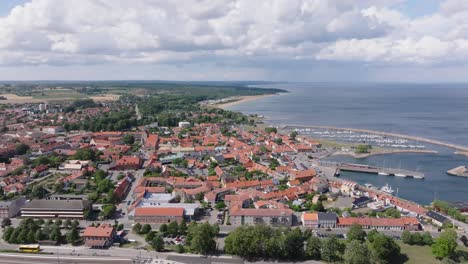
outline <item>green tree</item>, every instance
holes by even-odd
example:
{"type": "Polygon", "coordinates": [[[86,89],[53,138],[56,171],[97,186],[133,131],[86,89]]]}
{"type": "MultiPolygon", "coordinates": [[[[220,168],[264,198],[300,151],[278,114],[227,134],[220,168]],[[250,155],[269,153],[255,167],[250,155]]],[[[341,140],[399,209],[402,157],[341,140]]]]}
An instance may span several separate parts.
{"type": "Polygon", "coordinates": [[[432,235],[428,232],[424,232],[422,236],[422,241],[424,245],[429,245],[430,247],[433,243],[433,240],[432,235]]]}
{"type": "Polygon", "coordinates": [[[138,234],[142,231],[141,230],[142,227],[140,223],[135,223],[132,229],[133,232],[138,234]]]}
{"type": "Polygon", "coordinates": [[[15,230],[15,228],[11,226],[9,226],[5,229],[4,230],[3,235],[3,239],[8,242],[10,241],[10,238],[12,234],[15,230]]]}
{"type": "Polygon", "coordinates": [[[67,243],[71,244],[75,244],[76,242],[79,238],[79,230],[78,232],[77,228],[72,228],[68,231],[66,235],[66,239],[67,243]]]}
{"type": "Polygon", "coordinates": [[[380,234],[379,234],[375,236],[371,245],[373,257],[377,260],[383,264],[391,263],[392,258],[394,258],[400,255],[400,247],[396,243],[393,238],[380,234]]]}
{"type": "Polygon", "coordinates": [[[51,231],[49,238],[50,236],[50,240],[52,240],[58,243],[60,243],[62,238],[61,232],[60,230],[60,226],[54,225],[53,229],[52,227],[52,233],[51,231]]]}
{"type": "Polygon", "coordinates": [[[434,243],[432,245],[432,252],[435,257],[439,259],[443,259],[444,258],[453,256],[455,252],[457,245],[456,238],[457,240],[457,235],[455,231],[451,230],[445,230],[439,237],[435,239],[434,243]]]}
{"type": "Polygon", "coordinates": [[[26,144],[22,143],[20,143],[16,145],[15,151],[16,155],[22,155],[26,154],[30,147],[26,144]]]}
{"type": "Polygon", "coordinates": [[[350,264],[371,264],[369,251],[366,244],[357,239],[354,240],[352,240],[346,245],[346,249],[344,255],[344,259],[345,263],[350,264]]]}
{"type": "Polygon", "coordinates": [[[353,224],[350,228],[347,233],[347,238],[348,242],[353,240],[357,240],[361,242],[363,242],[365,239],[366,234],[362,228],[362,226],[361,225],[353,224]]]}
{"type": "Polygon", "coordinates": [[[20,231],[21,230],[19,234],[17,239],[19,243],[27,243],[28,234],[29,230],[28,229],[19,227],[20,231]]]}
{"type": "Polygon", "coordinates": [[[374,238],[380,233],[375,229],[370,230],[367,234],[367,239],[371,244],[374,240],[374,238]]]}
{"type": "Polygon", "coordinates": [[[411,245],[412,241],[412,234],[407,230],[406,230],[402,232],[401,237],[403,243],[411,245]]]}
{"type": "Polygon", "coordinates": [[[219,210],[224,210],[222,209],[226,208],[226,203],[225,205],[224,201],[219,201],[221,202],[217,202],[215,206],[216,209],[219,210]]]}
{"type": "Polygon", "coordinates": [[[206,222],[205,223],[196,225],[191,225],[188,230],[188,235],[186,236],[191,238],[189,239],[187,238],[190,248],[193,252],[203,254],[205,255],[209,253],[213,253],[216,249],[216,243],[214,239],[219,231],[219,229],[217,230],[216,226],[212,226],[206,222]]]}
{"type": "Polygon", "coordinates": [[[290,138],[294,140],[294,138],[295,140],[298,135],[298,132],[294,131],[292,132],[291,132],[289,136],[290,136],[290,138]]]}
{"type": "Polygon", "coordinates": [[[178,234],[178,223],[175,221],[173,221],[168,224],[167,231],[169,234],[173,234],[174,235],[178,234]]]}
{"type": "Polygon", "coordinates": [[[155,236],[151,242],[151,246],[157,251],[160,252],[164,250],[164,242],[162,236],[158,235],[156,236],[155,236]]]}
{"type": "Polygon", "coordinates": [[[300,229],[299,228],[295,228],[294,230],[288,232],[284,235],[284,239],[282,245],[284,257],[287,259],[301,259],[305,256],[304,249],[304,238],[302,233],[300,229]]]}
{"type": "Polygon", "coordinates": [[[135,142],[135,137],[131,134],[125,134],[123,137],[123,142],[128,145],[133,145],[135,142]]]}
{"type": "Polygon", "coordinates": [[[151,232],[152,229],[150,225],[148,224],[147,224],[143,225],[143,226],[140,233],[143,234],[149,234],[147,233],[151,232]]]}
{"type": "Polygon", "coordinates": [[[149,232],[145,235],[145,242],[146,240],[149,244],[152,240],[153,242],[154,237],[156,236],[156,232],[151,232],[153,231],[149,232]]]}
{"type": "Polygon", "coordinates": [[[166,234],[168,232],[168,228],[167,224],[162,224],[159,229],[159,230],[162,234],[166,234]]]}
{"type": "Polygon", "coordinates": [[[29,230],[27,234],[27,238],[25,242],[30,243],[34,243],[35,241],[35,232],[32,228],[31,230],[29,230]]]}
{"type": "Polygon", "coordinates": [[[343,250],[343,246],[334,234],[328,238],[322,243],[322,259],[328,262],[332,262],[340,260],[340,254],[343,250]]]}
{"type": "Polygon", "coordinates": [[[180,223],[178,227],[178,230],[181,235],[185,235],[187,231],[188,227],[187,227],[185,219],[183,219],[180,223]]]}
{"type": "Polygon", "coordinates": [[[306,254],[307,258],[315,260],[320,260],[321,258],[321,241],[318,237],[312,236],[307,240],[306,249],[306,254]]]}
{"type": "Polygon", "coordinates": [[[76,219],[72,221],[74,222],[71,223],[71,228],[78,228],[79,227],[79,223],[76,219]]]}
{"type": "Polygon", "coordinates": [[[39,229],[37,230],[36,231],[34,235],[34,239],[35,241],[39,241],[43,240],[43,235],[41,230],[39,229]]]}
{"type": "Polygon", "coordinates": [[[64,223],[64,228],[70,228],[72,223],[70,219],[67,219],[64,223]]]}
{"type": "Polygon", "coordinates": [[[268,133],[277,133],[277,128],[273,127],[267,127],[266,129],[265,127],[265,131],[268,133]]]}
{"type": "Polygon", "coordinates": [[[116,209],[115,205],[111,204],[107,204],[102,207],[102,212],[101,210],[100,216],[104,218],[105,219],[111,219],[114,214],[116,209]]]}
{"type": "Polygon", "coordinates": [[[77,150],[73,157],[73,159],[82,160],[87,160],[96,161],[96,155],[95,151],[89,148],[82,148],[77,150]]]}
{"type": "Polygon", "coordinates": [[[185,249],[184,246],[183,246],[179,244],[179,245],[176,246],[176,252],[180,254],[185,253],[185,249]]]}

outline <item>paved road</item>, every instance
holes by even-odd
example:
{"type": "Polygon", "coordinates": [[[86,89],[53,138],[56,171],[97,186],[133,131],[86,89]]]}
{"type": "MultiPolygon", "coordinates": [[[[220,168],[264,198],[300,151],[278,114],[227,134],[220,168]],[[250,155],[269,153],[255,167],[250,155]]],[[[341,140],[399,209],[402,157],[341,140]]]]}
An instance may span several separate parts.
{"type": "Polygon", "coordinates": [[[129,264],[133,263],[131,259],[127,258],[115,258],[93,257],[61,257],[59,258],[56,256],[32,255],[20,254],[0,254],[0,264],[51,264],[55,263],[68,264],[104,264],[108,263],[117,264],[129,264]]]}

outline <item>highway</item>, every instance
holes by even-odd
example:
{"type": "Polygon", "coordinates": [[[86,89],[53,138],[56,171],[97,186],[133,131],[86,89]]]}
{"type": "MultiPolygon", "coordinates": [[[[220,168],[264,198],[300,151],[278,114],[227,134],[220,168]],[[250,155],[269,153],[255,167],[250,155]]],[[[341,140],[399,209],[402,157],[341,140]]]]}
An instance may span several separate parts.
{"type": "Polygon", "coordinates": [[[104,264],[108,263],[117,264],[130,264],[134,262],[129,258],[119,258],[97,257],[79,257],[63,256],[65,257],[54,255],[35,255],[0,253],[0,264],[52,264],[56,263],[65,264],[104,264]]]}

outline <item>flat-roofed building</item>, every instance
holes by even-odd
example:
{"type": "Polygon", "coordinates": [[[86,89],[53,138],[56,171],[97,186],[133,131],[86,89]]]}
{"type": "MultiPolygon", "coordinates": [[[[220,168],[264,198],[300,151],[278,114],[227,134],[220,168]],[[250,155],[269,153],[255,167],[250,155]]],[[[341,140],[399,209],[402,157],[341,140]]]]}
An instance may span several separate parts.
{"type": "Polygon", "coordinates": [[[292,226],[292,219],[293,211],[290,209],[264,209],[244,208],[240,208],[233,206],[230,211],[230,218],[231,224],[235,226],[239,226],[247,224],[265,224],[273,226],[292,226]]]}
{"type": "Polygon", "coordinates": [[[21,209],[21,217],[44,218],[57,218],[80,219],[84,219],[84,215],[85,211],[90,209],[91,202],[85,200],[33,200],[30,202],[25,204],[21,209]]]}
{"type": "Polygon", "coordinates": [[[21,196],[11,201],[1,201],[0,204],[0,218],[10,218],[15,217],[19,213],[21,208],[26,202],[26,201],[25,197],[21,196]]]}
{"type": "Polygon", "coordinates": [[[184,217],[184,208],[172,207],[139,207],[135,208],[134,217],[134,222],[145,223],[169,223],[174,221],[181,222],[184,217]]]}

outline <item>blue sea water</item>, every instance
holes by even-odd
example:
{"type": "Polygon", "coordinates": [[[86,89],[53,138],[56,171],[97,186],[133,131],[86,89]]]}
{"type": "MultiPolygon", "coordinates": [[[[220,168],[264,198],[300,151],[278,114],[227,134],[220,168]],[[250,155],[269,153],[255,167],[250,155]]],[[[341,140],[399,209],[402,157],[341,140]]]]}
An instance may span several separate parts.
{"type": "MultiPolygon", "coordinates": [[[[468,146],[468,84],[371,84],[289,83],[283,84],[268,85],[268,87],[280,88],[290,91],[281,95],[268,97],[231,106],[227,109],[246,113],[263,115],[268,123],[279,125],[289,124],[304,125],[325,125],[341,127],[362,128],[418,136],[468,146]]],[[[448,176],[445,170],[462,165],[468,165],[468,157],[454,155],[452,150],[437,148],[439,154],[398,154],[375,156],[363,159],[356,159],[345,156],[336,156],[330,159],[356,163],[361,163],[381,166],[385,163],[387,167],[398,167],[400,163],[403,169],[419,170],[425,173],[426,180],[405,179],[365,174],[344,172],[341,176],[362,183],[371,183],[378,187],[387,183],[395,189],[399,188],[399,196],[425,204],[430,203],[434,198],[452,201],[468,201],[468,178],[448,176]]]]}

